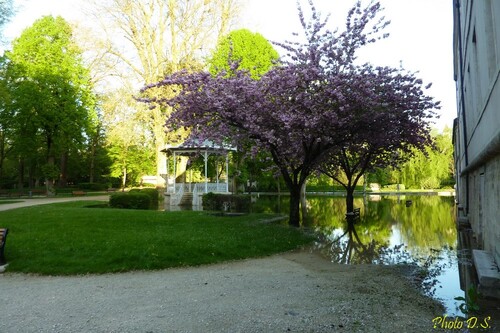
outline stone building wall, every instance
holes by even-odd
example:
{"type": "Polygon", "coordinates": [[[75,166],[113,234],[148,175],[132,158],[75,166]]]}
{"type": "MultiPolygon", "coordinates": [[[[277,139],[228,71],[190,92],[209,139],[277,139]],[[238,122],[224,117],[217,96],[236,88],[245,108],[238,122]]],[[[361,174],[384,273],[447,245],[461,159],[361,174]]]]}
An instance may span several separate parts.
{"type": "Polygon", "coordinates": [[[470,224],[477,247],[491,254],[496,263],[500,264],[500,1],[488,0],[479,1],[463,0],[454,0],[454,60],[458,110],[454,126],[455,168],[457,184],[457,202],[459,206],[459,217],[463,217],[470,224]]]}

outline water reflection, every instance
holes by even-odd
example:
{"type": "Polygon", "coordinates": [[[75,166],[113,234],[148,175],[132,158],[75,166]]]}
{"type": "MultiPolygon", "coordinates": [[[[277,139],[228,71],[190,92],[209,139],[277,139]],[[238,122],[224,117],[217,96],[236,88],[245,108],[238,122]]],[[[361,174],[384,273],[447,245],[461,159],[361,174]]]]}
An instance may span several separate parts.
{"type": "MultiPolygon", "coordinates": [[[[303,219],[304,225],[317,231],[321,236],[315,247],[334,262],[348,264],[406,264],[414,268],[409,270],[414,281],[419,284],[424,292],[443,301],[450,316],[460,314],[454,298],[461,295],[457,264],[456,248],[457,238],[454,217],[454,204],[453,197],[423,195],[421,196],[369,196],[355,198],[354,206],[361,209],[360,219],[353,223],[347,223],[345,216],[346,209],[345,198],[328,196],[307,197],[303,219]]],[[[252,207],[252,211],[274,212],[287,213],[288,197],[264,196],[260,195],[252,207]]]]}
{"type": "Polygon", "coordinates": [[[372,240],[368,243],[363,243],[357,232],[356,224],[345,222],[345,229],[336,229],[328,234],[321,234],[322,238],[315,244],[315,248],[327,254],[330,259],[334,262],[346,264],[356,264],[373,263],[379,256],[378,254],[380,247],[375,240],[372,240]]]}

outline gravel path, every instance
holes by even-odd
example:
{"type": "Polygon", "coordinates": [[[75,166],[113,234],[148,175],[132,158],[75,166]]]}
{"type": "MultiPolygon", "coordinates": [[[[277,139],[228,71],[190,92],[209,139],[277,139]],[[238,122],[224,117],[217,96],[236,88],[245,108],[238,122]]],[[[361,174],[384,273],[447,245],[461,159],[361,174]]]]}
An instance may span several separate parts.
{"type": "Polygon", "coordinates": [[[37,198],[31,198],[27,199],[23,198],[17,199],[15,198],[10,200],[17,202],[4,204],[0,204],[0,211],[8,210],[13,209],[38,205],[49,204],[61,202],[66,202],[79,200],[92,201],[94,200],[99,201],[109,201],[109,195],[101,195],[99,196],[88,196],[70,197],[56,198],[58,197],[50,198],[45,197],[37,198]]]}
{"type": "Polygon", "coordinates": [[[368,265],[350,266],[333,264],[313,253],[303,250],[269,257],[207,266],[159,271],[71,277],[47,277],[5,273],[0,275],[0,332],[257,332],[431,332],[433,316],[440,314],[443,309],[433,301],[420,295],[399,272],[392,268],[368,265]]]}

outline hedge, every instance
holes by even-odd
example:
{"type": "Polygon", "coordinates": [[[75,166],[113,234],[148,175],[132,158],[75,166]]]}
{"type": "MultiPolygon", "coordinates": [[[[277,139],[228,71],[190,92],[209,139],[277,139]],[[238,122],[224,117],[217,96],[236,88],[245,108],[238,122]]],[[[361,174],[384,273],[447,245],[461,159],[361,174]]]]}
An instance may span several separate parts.
{"type": "Polygon", "coordinates": [[[159,191],[155,188],[144,188],[140,189],[132,189],[128,192],[137,193],[142,193],[148,195],[150,198],[150,209],[157,209],[159,204],[159,191]]]}
{"type": "Polygon", "coordinates": [[[133,191],[134,192],[120,192],[114,193],[110,195],[109,204],[110,207],[115,208],[138,209],[146,209],[144,210],[150,209],[151,205],[151,199],[150,195],[141,192],[137,192],[133,191]]]}
{"type": "Polygon", "coordinates": [[[204,210],[213,211],[226,211],[224,210],[235,212],[248,212],[250,208],[250,197],[246,195],[235,195],[217,194],[210,192],[203,195],[202,201],[204,210]]]}
{"type": "Polygon", "coordinates": [[[78,183],[78,187],[83,190],[98,191],[103,191],[107,189],[109,187],[108,184],[96,183],[78,183]]]}

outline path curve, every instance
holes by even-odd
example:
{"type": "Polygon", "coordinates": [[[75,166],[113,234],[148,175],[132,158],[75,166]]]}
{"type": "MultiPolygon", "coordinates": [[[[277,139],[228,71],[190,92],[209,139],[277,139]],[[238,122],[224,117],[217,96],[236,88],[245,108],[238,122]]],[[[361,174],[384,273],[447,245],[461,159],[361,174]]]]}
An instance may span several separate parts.
{"type": "Polygon", "coordinates": [[[14,201],[20,201],[14,203],[0,204],[0,211],[2,211],[20,208],[39,205],[57,203],[61,202],[78,201],[109,201],[109,195],[100,195],[98,196],[86,196],[64,197],[62,198],[52,197],[28,198],[12,199],[14,201]]]}
{"type": "Polygon", "coordinates": [[[433,332],[432,318],[442,309],[433,301],[419,294],[400,273],[387,266],[358,265],[352,266],[333,264],[316,254],[303,250],[259,259],[252,259],[199,267],[170,269],[158,271],[69,277],[52,277],[7,273],[0,275],[1,302],[0,307],[0,332],[176,332],[399,332],[433,332]]]}
{"type": "MultiPolygon", "coordinates": [[[[305,249],[273,256],[197,267],[180,268],[157,271],[63,277],[40,276],[5,272],[0,275],[0,333],[33,332],[67,332],[71,333],[104,332],[332,332],[434,332],[432,319],[441,313],[442,307],[433,300],[420,294],[395,267],[364,265],[353,266],[334,264],[313,251],[305,249]]],[[[18,203],[0,205],[0,210],[76,200],[107,200],[108,196],[28,199],[18,203]]]]}

